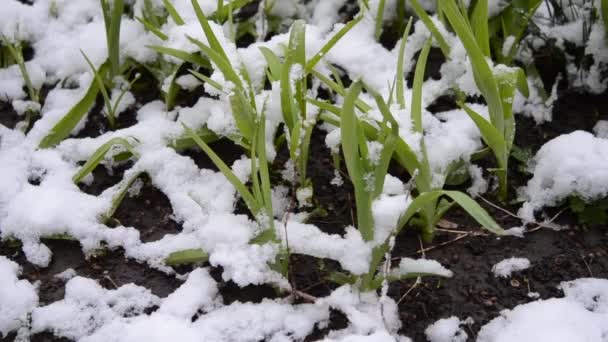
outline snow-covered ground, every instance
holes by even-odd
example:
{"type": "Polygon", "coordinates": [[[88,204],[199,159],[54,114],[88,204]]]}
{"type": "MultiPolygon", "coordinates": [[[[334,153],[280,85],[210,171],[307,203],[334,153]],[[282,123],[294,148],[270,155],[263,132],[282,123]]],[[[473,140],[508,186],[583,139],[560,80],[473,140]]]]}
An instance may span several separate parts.
{"type": "MultiPolygon", "coordinates": [[[[19,124],[14,130],[0,125],[0,238],[19,240],[28,262],[46,268],[54,256],[41,239],[63,233],[78,241],[87,256],[102,248],[122,248],[126,257],[167,273],[176,274],[164,261],[173,252],[198,248],[208,253],[210,266],[223,268],[222,278],[242,286],[268,284],[289,292],[290,282],[271,266],[278,254],[280,245],[249,243],[259,232],[259,226],[244,215],[234,214],[238,194],[222,173],[199,168],[193,160],[168,146],[184,134],[184,124],[194,129],[206,127],[221,137],[230,136],[237,131],[228,96],[205,84],[205,89],[216,97],[200,98],[193,107],[168,110],[161,100],[138,104],[129,91],[117,107],[119,113],[130,107],[136,110],[137,123],[128,128],[106,132],[94,138],[68,138],[54,148],[38,149],[40,142],[85,93],[94,80],[82,51],[97,68],[108,58],[102,12],[98,0],[35,0],[31,6],[15,0],[4,0],[0,7],[0,34],[8,40],[27,42],[35,53],[26,65],[33,86],[51,88],[40,110],[41,117],[26,135],[19,124]],[[138,174],[147,173],[153,185],[169,198],[174,218],[184,229],[154,242],[143,242],[137,229],[121,225],[110,227],[102,220],[117,194],[138,174]],[[96,197],[82,192],[71,178],[102,144],[118,136],[132,143],[137,154],[122,180],[96,197]]],[[[162,299],[144,287],[131,284],[109,290],[69,269],[57,276],[65,281],[65,299],[39,306],[37,283],[19,279],[20,265],[0,255],[0,335],[17,332],[19,341],[27,341],[31,334],[46,331],[78,341],[280,341],[303,340],[314,328],[327,326],[331,309],[343,312],[349,321],[345,329],[329,332],[326,341],[409,341],[397,333],[401,327],[396,302],[382,293],[360,292],[356,285],[345,285],[310,304],[293,304],[289,298],[224,305],[216,281],[210,277],[208,268],[197,268],[182,277],[187,279],[175,292],[162,299]]],[[[565,297],[541,300],[507,310],[482,328],[477,341],[608,341],[608,281],[588,278],[561,283],[565,297]]],[[[519,214],[528,223],[544,208],[575,195],[590,201],[608,196],[608,142],[602,121],[592,133],[579,131],[547,141],[528,166],[534,177],[519,191],[524,202],[519,214]]],[[[344,236],[326,234],[312,224],[303,223],[303,215],[287,215],[285,206],[275,206],[276,235],[293,252],[337,261],[345,271],[358,275],[368,272],[374,248],[384,242],[412,200],[408,187],[399,179],[388,176],[382,195],[373,203],[376,232],[373,241],[365,241],[356,227],[347,227],[344,236]]],[[[484,145],[478,128],[462,109],[423,114],[424,137],[414,132],[410,111],[394,108],[400,136],[420,154],[422,141],[426,147],[435,183],[443,184],[450,164],[463,160],[474,181],[468,192],[477,196],[488,190],[490,182],[469,159],[484,145]]],[[[318,72],[330,76],[329,63],[342,68],[352,80],[359,79],[383,95],[390,94],[397,67],[399,43],[390,51],[374,38],[376,0],[370,0],[371,11],[315,66],[318,72]]],[[[189,0],[174,0],[173,4],[185,22],[181,25],[170,19],[161,27],[168,40],[159,39],[136,20],[123,15],[120,36],[120,59],[150,65],[158,61],[176,66],[177,58],[156,54],[150,44],[199,53],[199,48],[187,39],[188,35],[207,42],[189,0]]],[[[283,121],[278,84],[264,90],[266,64],[259,47],[266,47],[282,57],[289,38],[288,32],[240,49],[229,38],[230,26],[210,22],[232,64],[244,66],[258,89],[255,100],[266,105],[268,159],[276,157],[272,137],[283,121]]],[[[600,94],[608,81],[597,76],[606,71],[608,51],[601,19],[591,26],[587,43],[578,33],[579,17],[557,27],[545,20],[550,9],[544,1],[534,17],[541,31],[562,45],[567,42],[583,46],[594,57],[590,72],[583,73],[570,61],[568,81],[600,94]]],[[[342,26],[338,12],[346,0],[319,0],[295,6],[292,0],[278,0],[271,14],[287,17],[296,16],[306,19],[306,56],[313,56],[342,26]]],[[[437,21],[452,47],[450,58],[441,68],[440,80],[428,79],[423,86],[423,109],[456,86],[469,95],[480,95],[463,44],[437,21]]],[[[37,106],[28,101],[24,80],[16,64],[0,70],[0,101],[10,103],[18,114],[37,106]]],[[[513,103],[515,113],[534,117],[537,122],[550,121],[555,92],[545,99],[533,91],[528,99],[518,94],[513,103]]],[[[429,341],[466,341],[466,318],[450,317],[431,325],[426,332],[429,341]]],[[[450,278],[452,272],[433,260],[403,258],[390,274],[397,277],[410,273],[431,273],[450,278]]],[[[403,63],[406,74],[412,71],[417,53],[431,34],[419,20],[408,39],[403,63]]],[[[529,267],[527,258],[498,263],[493,271],[500,277],[529,267]]],[[[250,178],[251,162],[245,155],[230,167],[243,182],[250,178]]],[[[338,149],[340,129],[325,123],[328,132],[327,147],[338,149]]],[[[218,9],[216,0],[197,0],[208,16],[218,9]]],[[[384,21],[394,17],[396,1],[386,0],[384,21]]],[[[228,89],[232,87],[217,69],[210,77],[228,89]]],[[[138,17],[144,7],[144,0],[127,1],[138,17]]],[[[115,148],[103,162],[108,169],[118,165],[111,157],[123,151],[115,148]]],[[[288,203],[285,192],[277,188],[273,193],[277,204],[288,203]]],[[[197,81],[183,76],[178,83],[186,90],[196,85],[197,81]]],[[[490,1],[490,13],[496,14],[504,7],[502,1],[490,1]]],[[[484,117],[488,116],[487,105],[469,104],[484,117]]],[[[412,90],[405,86],[404,95],[409,109],[412,90]]],[[[70,133],[77,134],[85,127],[86,117],[70,133]]],[[[367,115],[372,118],[382,116],[375,106],[367,115]]],[[[429,11],[435,7],[432,1],[420,1],[429,11]]],[[[573,5],[588,6],[585,1],[572,1],[573,5]]],[[[257,25],[263,21],[262,13],[256,14],[257,25]]],[[[161,8],[161,0],[152,0],[152,5],[161,8]]],[[[527,58],[523,50],[518,58],[527,58]]],[[[91,174],[84,181],[93,182],[91,174]]]]}

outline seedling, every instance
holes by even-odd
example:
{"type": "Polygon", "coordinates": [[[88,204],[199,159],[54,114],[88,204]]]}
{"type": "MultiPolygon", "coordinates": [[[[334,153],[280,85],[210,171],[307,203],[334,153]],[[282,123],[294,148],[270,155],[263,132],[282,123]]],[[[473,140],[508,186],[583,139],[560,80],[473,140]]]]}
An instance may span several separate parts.
{"type": "Polygon", "coordinates": [[[339,40],[361,20],[361,15],[347,24],[333,36],[329,40],[311,59],[307,60],[305,52],[305,26],[303,21],[297,21],[292,25],[289,42],[285,52],[284,62],[268,48],[260,48],[268,65],[268,77],[270,81],[280,86],[281,104],[285,126],[285,133],[288,138],[290,157],[295,165],[295,170],[298,177],[298,187],[312,189],[306,175],[310,141],[313,128],[317,121],[316,115],[309,115],[307,108],[308,77],[309,73],[315,73],[314,68],[339,40]]]}
{"type": "MultiPolygon", "coordinates": [[[[42,139],[39,145],[40,148],[50,148],[55,146],[65,139],[88,112],[94,104],[99,92],[99,87],[98,83],[93,79],[87,91],[81,100],[75,105],[69,111],[51,130],[48,135],[42,139]]],[[[97,73],[100,77],[105,76],[108,71],[109,67],[106,61],[97,71],[97,73]]]]}
{"type": "MultiPolygon", "coordinates": [[[[485,30],[478,30],[476,35],[468,18],[456,4],[454,0],[444,0],[441,9],[466,49],[472,65],[475,82],[488,105],[490,120],[487,120],[460,101],[462,107],[479,128],[484,141],[494,153],[499,167],[494,170],[499,180],[499,197],[505,202],[507,198],[507,180],[508,160],[515,133],[515,122],[511,108],[516,87],[526,97],[528,93],[527,82],[524,72],[518,68],[503,68],[496,76],[486,61],[486,50],[479,45],[480,41],[487,42],[487,35],[485,30]]],[[[484,11],[483,5],[478,5],[483,7],[477,10],[476,17],[483,17],[487,20],[487,7],[484,11]]],[[[481,22],[484,18],[477,18],[474,22],[481,22]]]]}
{"type": "MultiPolygon", "coordinates": [[[[122,15],[124,8],[123,0],[114,0],[111,5],[109,0],[100,0],[104,19],[106,37],[108,53],[108,58],[99,68],[95,68],[93,64],[83,52],[83,56],[90,67],[93,73],[94,78],[84,96],[51,130],[48,135],[43,138],[38,146],[41,148],[49,148],[59,144],[62,140],[66,138],[93,106],[100,91],[104,100],[107,115],[110,127],[115,127],[115,122],[116,110],[122,98],[128,89],[122,89],[116,101],[112,103],[107,89],[113,89],[115,77],[125,74],[130,67],[130,63],[120,64],[120,57],[119,53],[120,43],[120,30],[122,15]]],[[[137,80],[138,76],[136,75],[135,79],[131,81],[129,87],[137,80]]]]}
{"type": "Polygon", "coordinates": [[[4,47],[3,52],[4,57],[2,57],[4,66],[8,66],[11,64],[17,64],[26,86],[29,98],[32,101],[38,103],[40,102],[40,89],[36,89],[33,85],[26,66],[23,54],[23,48],[22,43],[18,42],[12,42],[6,37],[3,34],[0,42],[2,47],[4,47]]]}
{"type": "Polygon", "coordinates": [[[139,78],[139,74],[137,74],[128,86],[121,89],[118,97],[113,102],[105,86],[103,76],[101,72],[97,69],[95,67],[88,57],[82,52],[83,56],[87,62],[94,76],[94,81],[97,82],[99,88],[103,98],[105,106],[105,114],[107,115],[110,127],[114,127],[116,123],[117,110],[124,96],[127,92],[132,86],[139,78]]]}
{"type": "MultiPolygon", "coordinates": [[[[374,224],[371,212],[372,200],[380,194],[391,156],[396,151],[397,141],[402,141],[398,136],[394,128],[398,127],[385,103],[376,94],[384,119],[381,125],[382,129],[380,141],[384,143],[384,147],[378,163],[374,165],[368,162],[369,156],[366,146],[365,134],[363,126],[355,114],[355,100],[362,89],[360,82],[355,82],[349,90],[344,102],[341,120],[342,147],[347,168],[355,189],[355,195],[357,206],[357,225],[364,240],[371,242],[374,238],[374,224]]],[[[436,205],[444,196],[457,203],[479,223],[486,229],[499,235],[505,234],[501,227],[475,201],[465,194],[457,191],[433,190],[421,192],[419,187],[419,194],[412,202],[400,218],[395,229],[385,241],[374,248],[370,265],[369,272],[360,278],[352,276],[336,275],[333,279],[340,282],[359,283],[363,291],[377,290],[385,280],[404,279],[400,277],[387,279],[386,274],[377,271],[383,259],[391,249],[392,241],[413,218],[417,214],[433,225],[445,212],[436,205]]],[[[416,161],[418,167],[422,167],[421,173],[427,172],[428,162],[421,163],[416,161]]],[[[421,54],[421,66],[430,46],[428,43],[421,54]]],[[[427,235],[432,226],[428,225],[426,229],[427,235]]],[[[421,275],[402,274],[404,277],[421,275]]]]}
{"type": "Polygon", "coordinates": [[[489,21],[489,42],[492,46],[495,55],[500,63],[510,65],[513,60],[526,31],[530,23],[530,20],[543,0],[515,0],[510,3],[500,14],[489,21]]]}
{"type": "MultiPolygon", "coordinates": [[[[79,170],[72,178],[75,184],[81,181],[96,168],[99,164],[115,146],[119,146],[126,150],[125,152],[137,158],[139,156],[132,145],[127,140],[123,138],[117,137],[110,140],[98,148],[79,170]]],[[[114,156],[115,159],[126,157],[123,153],[118,155],[114,156]]]]}

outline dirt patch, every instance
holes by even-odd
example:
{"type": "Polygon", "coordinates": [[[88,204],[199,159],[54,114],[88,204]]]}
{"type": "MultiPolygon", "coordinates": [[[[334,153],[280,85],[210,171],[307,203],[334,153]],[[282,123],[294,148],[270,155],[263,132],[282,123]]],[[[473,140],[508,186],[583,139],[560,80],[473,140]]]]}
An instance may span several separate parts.
{"type": "MultiPolygon", "coordinates": [[[[583,277],[608,278],[608,235],[605,231],[588,230],[575,227],[567,231],[555,231],[543,229],[528,234],[525,238],[465,235],[439,231],[432,244],[424,244],[424,248],[435,248],[425,253],[427,258],[437,260],[455,273],[452,279],[424,278],[421,284],[412,288],[414,281],[391,284],[389,295],[399,302],[399,311],[403,326],[401,332],[417,341],[425,341],[424,329],[437,320],[455,315],[462,319],[472,317],[475,323],[468,328],[469,341],[474,341],[479,328],[498,315],[502,309],[511,309],[517,305],[536,300],[535,293],[541,298],[561,297],[562,293],[557,287],[561,281],[568,281],[583,277]],[[529,259],[532,265],[529,269],[516,273],[509,279],[495,278],[491,270],[494,264],[508,257],[524,257],[529,259]]],[[[397,243],[397,250],[393,256],[421,257],[421,246],[415,232],[409,232],[400,236],[397,243]]],[[[457,208],[447,218],[459,224],[458,230],[467,230],[478,226],[457,208]]]]}

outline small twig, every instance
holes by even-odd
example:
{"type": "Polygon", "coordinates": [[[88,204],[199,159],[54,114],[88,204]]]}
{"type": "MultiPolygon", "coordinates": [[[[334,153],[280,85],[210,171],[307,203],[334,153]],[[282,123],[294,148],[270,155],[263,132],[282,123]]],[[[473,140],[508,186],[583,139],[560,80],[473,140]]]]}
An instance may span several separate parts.
{"type": "Polygon", "coordinates": [[[482,236],[483,234],[484,233],[474,232],[468,232],[470,233],[463,234],[451,240],[432,246],[416,251],[416,254],[423,254],[423,256],[425,252],[428,252],[437,248],[445,246],[451,244],[467,237],[476,236],[482,236]]]}
{"type": "Polygon", "coordinates": [[[397,302],[397,305],[399,305],[409,294],[412,291],[419,285],[422,283],[421,278],[422,277],[417,277],[416,281],[408,289],[400,298],[397,302]]]}
{"type": "Polygon", "coordinates": [[[293,296],[301,298],[307,301],[312,303],[316,302],[317,298],[317,297],[311,295],[301,291],[297,290],[293,290],[291,291],[293,296]]]}
{"type": "MultiPolygon", "coordinates": [[[[436,231],[439,231],[454,234],[469,234],[473,232],[469,231],[459,230],[447,229],[435,228],[436,231]]],[[[481,232],[476,232],[478,235],[483,236],[488,236],[489,234],[481,232]]]]}
{"type": "MultiPolygon", "coordinates": [[[[510,216],[518,219],[522,221],[526,222],[527,220],[493,203],[486,199],[482,196],[479,196],[479,198],[489,205],[505,213],[510,216]]],[[[526,233],[530,232],[535,231],[541,228],[546,228],[554,230],[554,228],[546,224],[541,223],[533,221],[528,222],[536,225],[536,227],[530,230],[527,230],[526,233]]],[[[554,221],[563,211],[564,210],[562,210],[552,218],[549,222],[550,223],[554,221]]]]}
{"type": "Polygon", "coordinates": [[[518,219],[523,220],[522,218],[515,214],[511,212],[506,209],[499,206],[486,199],[482,196],[477,196],[481,199],[486,203],[491,206],[505,213],[510,216],[518,219]]]}
{"type": "Polygon", "coordinates": [[[108,280],[112,285],[116,289],[118,289],[119,286],[117,285],[109,275],[105,274],[104,275],[104,279],[108,280]]]}
{"type": "MultiPolygon", "coordinates": [[[[560,211],[551,218],[547,223],[552,223],[566,210],[564,209],[563,209],[560,211]]],[[[545,225],[542,225],[538,224],[537,226],[531,229],[526,231],[526,233],[528,233],[533,232],[546,227],[545,225]]],[[[547,226],[547,227],[548,228],[553,229],[553,228],[547,226]]]]}
{"type": "Polygon", "coordinates": [[[426,258],[424,245],[422,240],[420,234],[418,234],[418,238],[420,246],[420,250],[423,258],[426,258]]]}
{"type": "Polygon", "coordinates": [[[583,255],[581,255],[581,257],[589,273],[589,276],[592,277],[593,277],[593,272],[592,272],[590,267],[586,260],[585,261],[585,256],[583,255]]]}

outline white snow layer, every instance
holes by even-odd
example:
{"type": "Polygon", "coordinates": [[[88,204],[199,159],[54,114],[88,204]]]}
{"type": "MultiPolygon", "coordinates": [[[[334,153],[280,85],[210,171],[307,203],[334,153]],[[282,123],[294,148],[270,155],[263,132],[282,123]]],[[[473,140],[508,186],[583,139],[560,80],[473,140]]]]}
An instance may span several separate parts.
{"type": "MultiPolygon", "coordinates": [[[[97,67],[107,59],[102,11],[97,0],[36,0],[30,6],[15,0],[4,0],[1,11],[0,34],[12,41],[26,41],[36,52],[26,66],[34,87],[53,86],[41,107],[26,100],[23,79],[16,65],[0,70],[0,101],[10,102],[18,113],[34,106],[42,115],[28,134],[0,126],[0,237],[20,239],[27,261],[45,268],[52,260],[51,250],[40,241],[45,236],[66,233],[78,240],[87,255],[102,247],[124,249],[125,256],[172,274],[173,270],[163,263],[167,254],[184,249],[201,248],[210,254],[210,265],[223,267],[222,278],[242,285],[270,283],[288,289],[288,281],[269,267],[278,252],[278,245],[249,245],[259,228],[245,216],[233,214],[237,198],[234,189],[221,173],[198,168],[195,162],[166,146],[183,134],[182,122],[195,129],[205,126],[222,137],[237,132],[227,95],[204,85],[218,99],[202,98],[193,106],[168,112],[161,100],[138,105],[130,92],[118,106],[118,113],[130,106],[138,108],[136,124],[128,128],[107,132],[96,138],[66,139],[56,148],[37,150],[38,143],[83,95],[93,79],[81,50],[97,67]],[[143,243],[134,227],[107,227],[102,218],[109,209],[113,198],[132,177],[146,173],[154,186],[166,195],[182,231],[153,242],[143,243]],[[120,182],[96,197],[82,192],[70,178],[100,145],[118,136],[132,142],[139,156],[120,182]],[[39,185],[30,185],[28,179],[39,181],[39,185]]],[[[215,283],[206,269],[193,270],[179,289],[162,299],[140,286],[129,284],[110,290],[102,288],[96,281],[78,276],[72,269],[57,275],[66,282],[65,299],[39,308],[35,285],[18,279],[19,265],[0,256],[0,334],[20,330],[20,336],[47,330],[57,335],[84,341],[285,341],[303,339],[316,326],[326,326],[331,308],[344,312],[350,322],[344,330],[330,332],[326,341],[408,341],[397,333],[400,327],[396,303],[373,293],[360,293],[346,285],[312,304],[291,305],[287,300],[265,300],[258,304],[237,302],[225,306],[215,283]],[[157,305],[159,309],[148,315],[144,311],[157,305]]],[[[535,158],[535,175],[523,192],[528,197],[524,209],[530,213],[574,193],[588,200],[607,195],[606,141],[578,131],[548,143],[535,158]]],[[[364,242],[356,227],[348,227],[344,236],[324,234],[318,227],[293,219],[276,223],[277,235],[295,252],[338,261],[344,269],[358,275],[367,271],[373,247],[386,240],[411,199],[401,182],[388,177],[383,194],[372,203],[376,230],[373,242],[364,242]]],[[[408,37],[404,60],[397,61],[398,45],[389,51],[374,39],[375,16],[372,10],[322,60],[342,67],[352,80],[359,78],[386,97],[399,62],[409,74],[416,54],[431,34],[421,22],[416,22],[414,33],[408,37]]],[[[423,138],[432,168],[434,185],[442,187],[449,165],[461,160],[468,164],[471,154],[482,147],[478,129],[462,110],[423,114],[424,137],[413,132],[410,113],[392,106],[401,137],[418,153],[423,138]]],[[[146,46],[157,45],[195,52],[199,49],[187,39],[188,35],[207,43],[189,0],[172,1],[186,23],[178,26],[171,18],[161,29],[169,38],[164,43],[134,20],[123,16],[120,37],[121,62],[131,58],[143,64],[161,58],[167,63],[178,63],[174,57],[160,56],[146,46]]],[[[424,82],[423,109],[456,86],[469,95],[480,94],[473,80],[471,65],[462,44],[433,15],[433,19],[452,47],[451,56],[441,69],[441,79],[424,82]]],[[[311,23],[306,26],[306,55],[310,57],[342,27],[337,11],[346,0],[311,1],[310,6],[294,6],[292,0],[279,0],[271,14],[291,16],[309,11],[311,23]]],[[[232,65],[246,67],[253,85],[262,89],[266,62],[258,48],[265,46],[281,57],[288,33],[240,49],[227,38],[226,27],[210,22],[232,65]]],[[[584,309],[572,312],[589,315],[582,324],[592,325],[606,318],[605,283],[581,280],[563,285],[567,298],[560,300],[572,307],[584,302],[584,309]]],[[[584,80],[586,86],[597,91],[606,87],[597,78],[607,59],[602,27],[597,22],[592,28],[587,53],[594,56],[594,64],[584,80]]],[[[267,140],[269,160],[275,155],[272,138],[282,119],[280,97],[274,84],[272,90],[259,90],[255,101],[267,104],[267,140]]],[[[435,261],[403,259],[393,276],[424,272],[450,277],[452,273],[435,261]]],[[[547,120],[553,98],[539,99],[538,94],[527,100],[517,97],[513,108],[528,114],[542,113],[536,121],[547,120]]],[[[457,339],[459,322],[451,318],[429,328],[428,337],[457,339]]],[[[523,310],[520,306],[484,327],[489,342],[496,326],[509,331],[523,310]]],[[[547,36],[579,43],[578,28],[551,30],[541,25],[547,36]]],[[[231,165],[241,181],[248,180],[251,164],[245,157],[231,165]]],[[[216,10],[216,0],[197,0],[207,16],[216,10]]],[[[200,83],[190,76],[181,76],[177,84],[188,90],[200,83]]],[[[494,0],[488,2],[491,17],[499,13],[507,2],[494,0]]],[[[486,187],[474,168],[469,168],[477,180],[470,191],[478,194],[486,187]]],[[[216,69],[210,77],[228,89],[232,87],[216,69]]],[[[385,19],[389,21],[394,11],[395,1],[386,1],[385,19]]],[[[139,16],[144,4],[142,0],[129,1],[139,16]]],[[[487,118],[487,106],[471,104],[472,108],[487,118]]],[[[339,137],[334,130],[327,137],[336,150],[339,137]]],[[[330,70],[321,62],[315,68],[327,76],[330,70]]],[[[374,105],[364,120],[381,114],[374,105]]],[[[425,8],[432,9],[435,1],[420,1],[425,8]]],[[[71,133],[77,133],[87,122],[84,118],[71,133]]],[[[114,165],[110,157],[103,162],[110,171],[114,165]]],[[[404,96],[409,103],[412,91],[406,87],[404,96]]],[[[277,210],[275,219],[283,218],[283,210],[277,210]]],[[[379,1],[370,0],[370,7],[377,8],[379,1]]],[[[153,6],[162,7],[160,0],[152,0],[153,6]]]]}
{"type": "Polygon", "coordinates": [[[608,280],[604,279],[584,278],[561,283],[561,287],[565,294],[565,298],[553,298],[520,305],[510,310],[501,311],[501,315],[482,327],[477,338],[477,342],[536,342],[540,341],[563,342],[605,342],[608,335],[608,280]]]}
{"type": "Polygon", "coordinates": [[[534,176],[520,192],[526,201],[519,212],[520,216],[534,222],[534,211],[557,204],[558,202],[571,196],[577,196],[587,201],[599,199],[608,196],[608,139],[594,137],[590,132],[576,131],[569,134],[558,136],[543,145],[531,162],[530,169],[534,176]]]}
{"type": "Polygon", "coordinates": [[[38,304],[38,297],[36,289],[33,285],[26,280],[18,280],[17,276],[19,275],[20,271],[19,265],[3,256],[0,256],[0,336],[5,336],[10,332],[19,328],[23,325],[27,325],[28,315],[38,304]]]}
{"type": "Polygon", "coordinates": [[[460,327],[461,323],[462,323],[458,317],[452,315],[452,317],[441,319],[437,321],[431,325],[425,330],[425,334],[429,342],[466,342],[468,337],[467,333],[460,327]]]}

